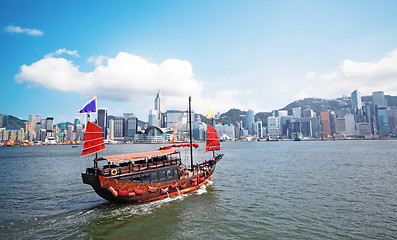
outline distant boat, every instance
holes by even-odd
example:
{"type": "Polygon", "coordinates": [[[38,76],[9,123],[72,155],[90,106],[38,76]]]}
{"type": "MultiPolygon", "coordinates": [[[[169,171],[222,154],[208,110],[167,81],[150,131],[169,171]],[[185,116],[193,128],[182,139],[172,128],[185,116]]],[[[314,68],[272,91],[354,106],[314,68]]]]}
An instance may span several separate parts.
{"type": "Polygon", "coordinates": [[[77,148],[79,146],[77,145],[72,145],[72,148],[77,148]]]}
{"type": "Polygon", "coordinates": [[[111,202],[122,203],[141,203],[160,199],[193,191],[209,182],[212,178],[216,165],[222,158],[225,154],[215,154],[215,150],[220,150],[220,143],[219,138],[215,129],[207,124],[207,134],[206,151],[213,151],[212,158],[198,164],[193,164],[193,148],[197,148],[200,144],[192,142],[191,109],[189,97],[189,111],[190,143],[181,144],[177,144],[161,147],[155,151],[125,154],[121,155],[106,156],[98,158],[97,152],[104,150],[105,147],[102,136],[102,129],[98,126],[90,122],[87,123],[85,134],[84,148],[81,156],[84,156],[95,153],[94,163],[94,167],[87,168],[85,173],[82,173],[83,183],[91,185],[97,194],[103,198],[111,202]],[[181,153],[175,149],[179,147],[190,147],[190,166],[183,166],[181,159],[181,153]],[[101,168],[98,167],[98,161],[102,160],[109,162],[101,168]]]}
{"type": "Polygon", "coordinates": [[[294,138],[294,141],[301,141],[303,137],[304,136],[300,133],[295,133],[293,134],[294,138]]]}

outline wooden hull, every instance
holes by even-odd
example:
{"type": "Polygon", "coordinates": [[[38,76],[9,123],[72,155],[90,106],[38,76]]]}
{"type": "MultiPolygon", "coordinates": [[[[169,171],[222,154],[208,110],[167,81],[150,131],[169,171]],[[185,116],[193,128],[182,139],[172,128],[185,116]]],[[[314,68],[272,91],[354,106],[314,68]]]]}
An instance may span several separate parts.
{"type": "Polygon", "coordinates": [[[197,175],[194,175],[190,177],[185,177],[181,179],[173,181],[154,183],[143,183],[126,181],[116,177],[108,177],[86,173],[82,173],[83,182],[92,186],[96,193],[103,198],[111,202],[120,203],[140,203],[157,200],[171,196],[185,193],[193,191],[206,184],[211,180],[216,164],[214,164],[209,170],[197,175]]]}

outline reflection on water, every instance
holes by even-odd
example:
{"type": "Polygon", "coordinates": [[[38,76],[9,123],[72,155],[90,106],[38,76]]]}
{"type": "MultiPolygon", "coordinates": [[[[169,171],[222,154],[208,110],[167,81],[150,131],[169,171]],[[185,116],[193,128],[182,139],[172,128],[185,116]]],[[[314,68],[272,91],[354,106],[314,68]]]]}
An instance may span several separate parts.
{"type": "MultiPolygon", "coordinates": [[[[397,194],[395,190],[397,185],[397,141],[344,141],[304,142],[237,142],[223,143],[222,151],[226,156],[219,162],[211,183],[192,193],[138,205],[118,205],[109,203],[97,196],[90,186],[82,184],[80,173],[93,162],[79,157],[80,151],[68,146],[49,146],[0,148],[0,180],[2,184],[0,190],[0,239],[50,238],[69,239],[107,239],[111,238],[144,239],[277,239],[281,238],[304,239],[393,239],[397,230],[397,194]]],[[[108,155],[157,149],[158,145],[133,145],[109,145],[103,155],[108,155]]]]}

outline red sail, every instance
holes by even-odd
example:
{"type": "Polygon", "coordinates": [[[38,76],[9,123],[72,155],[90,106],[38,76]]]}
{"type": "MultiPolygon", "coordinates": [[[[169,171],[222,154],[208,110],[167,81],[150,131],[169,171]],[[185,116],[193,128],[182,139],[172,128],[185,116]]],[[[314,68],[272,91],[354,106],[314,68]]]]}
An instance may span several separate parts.
{"type": "Polygon", "coordinates": [[[217,134],[216,130],[214,128],[207,124],[207,136],[206,151],[211,151],[220,150],[220,141],[217,134]]]}
{"type": "Polygon", "coordinates": [[[101,150],[105,149],[105,145],[104,145],[102,129],[98,126],[88,121],[84,136],[84,148],[81,154],[81,156],[85,156],[94,153],[101,151],[101,150]]]}

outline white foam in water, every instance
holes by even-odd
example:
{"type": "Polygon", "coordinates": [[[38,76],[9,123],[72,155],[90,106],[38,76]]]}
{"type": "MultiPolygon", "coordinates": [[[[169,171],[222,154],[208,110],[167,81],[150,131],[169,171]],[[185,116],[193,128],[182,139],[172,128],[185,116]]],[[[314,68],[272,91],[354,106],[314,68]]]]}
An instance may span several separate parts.
{"type": "Polygon", "coordinates": [[[207,183],[196,190],[195,193],[197,195],[201,195],[207,193],[207,189],[206,191],[207,186],[209,186],[213,184],[213,182],[212,181],[208,181],[207,183]]]}
{"type": "Polygon", "coordinates": [[[196,196],[197,195],[201,195],[207,193],[206,186],[207,185],[204,185],[202,186],[195,191],[196,196]]]}

